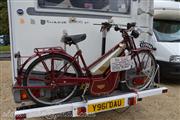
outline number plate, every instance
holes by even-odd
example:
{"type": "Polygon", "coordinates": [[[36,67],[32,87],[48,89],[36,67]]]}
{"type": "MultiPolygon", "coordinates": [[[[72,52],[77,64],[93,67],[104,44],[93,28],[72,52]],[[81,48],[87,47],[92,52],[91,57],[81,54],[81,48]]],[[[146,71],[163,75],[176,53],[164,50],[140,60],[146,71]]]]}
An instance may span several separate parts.
{"type": "Polygon", "coordinates": [[[104,111],[113,109],[117,108],[121,108],[124,107],[125,103],[125,99],[123,98],[124,99],[119,99],[105,102],[94,104],[89,104],[88,107],[88,113],[92,113],[104,111]]]}
{"type": "Polygon", "coordinates": [[[111,61],[111,72],[115,72],[127,70],[131,68],[132,61],[131,60],[131,56],[122,56],[124,57],[120,57],[112,58],[111,61]]]}

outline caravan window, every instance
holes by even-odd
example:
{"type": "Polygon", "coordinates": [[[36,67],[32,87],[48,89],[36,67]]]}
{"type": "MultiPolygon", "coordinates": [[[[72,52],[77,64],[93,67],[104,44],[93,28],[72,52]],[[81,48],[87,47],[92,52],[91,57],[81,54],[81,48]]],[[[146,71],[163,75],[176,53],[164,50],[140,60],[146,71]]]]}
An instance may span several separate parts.
{"type": "Polygon", "coordinates": [[[179,21],[175,21],[161,20],[154,20],[154,32],[158,40],[158,41],[165,42],[180,42],[180,23],[179,21]]]}
{"type": "Polygon", "coordinates": [[[55,8],[59,9],[60,8],[62,9],[73,10],[71,9],[75,10],[92,11],[101,12],[118,13],[129,14],[130,12],[130,4],[131,0],[38,0],[38,3],[40,7],[45,8],[55,8]]]}

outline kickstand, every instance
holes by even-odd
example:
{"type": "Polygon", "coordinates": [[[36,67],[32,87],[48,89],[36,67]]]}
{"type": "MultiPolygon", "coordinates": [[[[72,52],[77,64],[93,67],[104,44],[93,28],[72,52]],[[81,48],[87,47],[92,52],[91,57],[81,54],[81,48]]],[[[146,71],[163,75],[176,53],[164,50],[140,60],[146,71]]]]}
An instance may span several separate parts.
{"type": "Polygon", "coordinates": [[[83,92],[81,96],[81,98],[86,104],[88,100],[85,96],[85,94],[88,88],[89,88],[89,84],[86,84],[86,85],[83,92]]]}

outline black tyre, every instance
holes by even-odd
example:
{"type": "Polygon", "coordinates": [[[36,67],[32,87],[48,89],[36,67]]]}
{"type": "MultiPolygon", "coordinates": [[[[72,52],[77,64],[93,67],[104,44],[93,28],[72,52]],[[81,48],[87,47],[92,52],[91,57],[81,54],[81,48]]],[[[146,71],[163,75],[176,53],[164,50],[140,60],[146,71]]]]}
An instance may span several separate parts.
{"type": "Polygon", "coordinates": [[[28,86],[35,87],[39,86],[39,88],[29,88],[26,90],[30,98],[36,103],[40,105],[54,105],[59,104],[68,100],[74,95],[78,87],[79,86],[74,85],[53,87],[54,88],[46,87],[56,83],[52,82],[52,80],[56,78],[58,75],[63,74],[63,75],[77,77],[82,75],[82,73],[77,64],[73,63],[71,63],[69,58],[63,55],[57,54],[49,54],[38,58],[31,63],[27,69],[25,73],[23,84],[24,86],[28,86]]]}
{"type": "Polygon", "coordinates": [[[138,90],[140,91],[146,89],[151,83],[154,79],[154,77],[157,65],[154,57],[151,52],[147,51],[141,51],[138,53],[133,55],[132,58],[132,64],[131,69],[127,70],[125,74],[126,86],[127,84],[128,89],[132,90],[138,90]],[[141,62],[138,62],[139,61],[141,62]]]}

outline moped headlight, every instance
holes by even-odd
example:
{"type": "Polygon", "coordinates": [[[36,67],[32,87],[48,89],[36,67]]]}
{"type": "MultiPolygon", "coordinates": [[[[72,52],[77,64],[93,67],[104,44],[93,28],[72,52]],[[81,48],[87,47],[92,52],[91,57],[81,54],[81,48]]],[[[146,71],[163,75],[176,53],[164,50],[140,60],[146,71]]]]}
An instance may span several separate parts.
{"type": "Polygon", "coordinates": [[[170,57],[169,61],[173,63],[180,63],[180,55],[174,55],[170,56],[170,57]]]}

